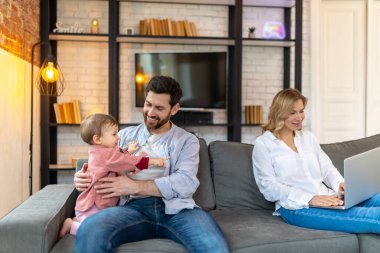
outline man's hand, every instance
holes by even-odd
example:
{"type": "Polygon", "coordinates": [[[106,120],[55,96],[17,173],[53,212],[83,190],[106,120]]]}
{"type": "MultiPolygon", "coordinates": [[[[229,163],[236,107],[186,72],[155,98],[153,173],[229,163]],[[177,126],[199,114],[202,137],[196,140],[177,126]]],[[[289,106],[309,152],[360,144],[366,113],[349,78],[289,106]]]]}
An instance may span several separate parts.
{"type": "Polygon", "coordinates": [[[161,194],[153,181],[149,180],[143,181],[137,181],[130,178],[126,176],[121,176],[117,177],[105,177],[98,180],[104,183],[94,185],[96,192],[103,195],[103,198],[118,197],[124,195],[140,195],[157,196],[161,196],[161,194]]]}
{"type": "Polygon", "coordinates": [[[309,201],[309,205],[320,206],[336,206],[343,205],[343,201],[337,197],[335,196],[320,195],[316,195],[309,201]]]}
{"type": "Polygon", "coordinates": [[[92,181],[91,175],[87,173],[84,172],[82,167],[82,169],[81,170],[75,173],[74,178],[74,184],[76,189],[80,192],[82,192],[86,190],[90,185],[92,181]]]}

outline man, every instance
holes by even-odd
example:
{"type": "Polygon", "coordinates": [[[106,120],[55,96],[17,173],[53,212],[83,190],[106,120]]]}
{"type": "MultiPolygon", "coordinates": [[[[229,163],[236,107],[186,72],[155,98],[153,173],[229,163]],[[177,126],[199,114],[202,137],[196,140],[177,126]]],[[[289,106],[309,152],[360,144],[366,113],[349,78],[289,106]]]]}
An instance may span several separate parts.
{"type": "MultiPolygon", "coordinates": [[[[196,177],[199,160],[199,143],[196,137],[171,123],[170,117],[178,112],[180,106],[179,101],[182,96],[181,88],[175,80],[169,77],[158,76],[151,79],[146,89],[146,98],[143,111],[144,123],[137,126],[124,129],[119,132],[119,145],[125,148],[131,140],[136,140],[141,147],[140,151],[144,151],[151,157],[168,157],[166,170],[152,168],[142,171],[134,176],[109,177],[101,179],[104,183],[97,186],[97,191],[107,197],[120,196],[120,206],[106,209],[90,217],[83,222],[77,233],[77,252],[113,252],[120,244],[152,238],[165,238],[173,240],[181,244],[190,252],[229,252],[228,246],[219,227],[208,213],[197,207],[192,197],[200,182],[196,177]]],[[[85,189],[91,180],[83,173],[77,172],[74,180],[79,191],[85,189]]]]}

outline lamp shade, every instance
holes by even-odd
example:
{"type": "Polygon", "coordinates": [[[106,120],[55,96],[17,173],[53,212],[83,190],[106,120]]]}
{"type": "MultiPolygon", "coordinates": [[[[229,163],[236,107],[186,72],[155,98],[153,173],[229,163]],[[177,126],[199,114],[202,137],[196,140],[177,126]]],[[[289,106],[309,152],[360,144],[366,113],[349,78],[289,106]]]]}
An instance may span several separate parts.
{"type": "Polygon", "coordinates": [[[35,81],[35,85],[41,95],[48,96],[57,96],[61,95],[65,87],[65,81],[59,65],[56,60],[52,55],[49,55],[44,61],[40,68],[38,75],[35,81]]]}

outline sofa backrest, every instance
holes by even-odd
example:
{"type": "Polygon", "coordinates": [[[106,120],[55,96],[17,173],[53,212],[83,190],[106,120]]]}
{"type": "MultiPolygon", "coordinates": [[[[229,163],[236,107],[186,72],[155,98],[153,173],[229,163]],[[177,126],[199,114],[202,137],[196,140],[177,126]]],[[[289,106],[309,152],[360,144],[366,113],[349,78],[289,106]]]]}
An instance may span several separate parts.
{"type": "Polygon", "coordinates": [[[343,168],[343,163],[344,159],[352,156],[369,150],[380,146],[380,134],[368,137],[355,140],[348,141],[328,144],[322,144],[321,147],[330,158],[332,161],[335,167],[339,170],[342,175],[344,175],[343,168]]]}
{"type": "Polygon", "coordinates": [[[200,157],[199,166],[197,176],[200,182],[199,186],[193,197],[197,205],[208,211],[215,209],[215,195],[213,182],[211,176],[210,162],[207,145],[204,139],[199,139],[200,149],[199,153],[200,157]]]}
{"type": "Polygon", "coordinates": [[[274,203],[265,200],[263,196],[260,192],[256,184],[253,173],[252,160],[252,155],[253,145],[235,142],[221,141],[214,141],[209,144],[209,152],[211,164],[211,171],[215,189],[216,209],[265,209],[274,210],[274,203]]]}

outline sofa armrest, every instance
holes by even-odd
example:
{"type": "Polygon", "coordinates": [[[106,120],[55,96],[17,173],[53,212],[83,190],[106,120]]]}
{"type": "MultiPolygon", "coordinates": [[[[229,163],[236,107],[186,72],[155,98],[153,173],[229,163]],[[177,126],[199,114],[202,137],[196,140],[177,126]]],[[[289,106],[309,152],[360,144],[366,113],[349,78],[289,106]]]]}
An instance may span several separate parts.
{"type": "Polygon", "coordinates": [[[41,253],[48,253],[56,242],[59,230],[65,218],[73,216],[76,199],[78,194],[73,185],[62,184],[56,185],[49,185],[33,195],[17,207],[10,212],[0,220],[0,252],[18,252],[41,253]]]}

